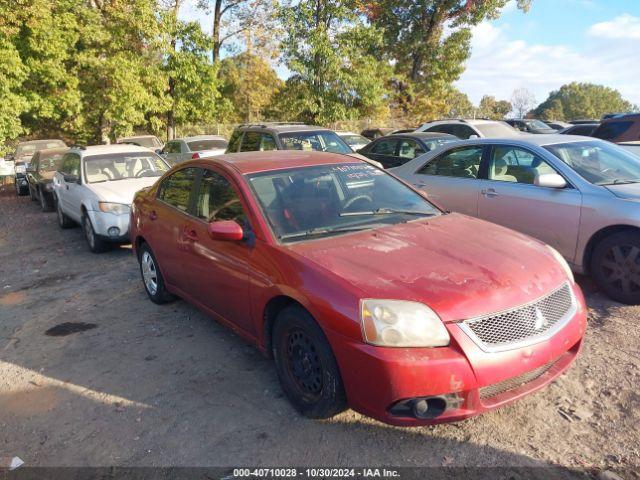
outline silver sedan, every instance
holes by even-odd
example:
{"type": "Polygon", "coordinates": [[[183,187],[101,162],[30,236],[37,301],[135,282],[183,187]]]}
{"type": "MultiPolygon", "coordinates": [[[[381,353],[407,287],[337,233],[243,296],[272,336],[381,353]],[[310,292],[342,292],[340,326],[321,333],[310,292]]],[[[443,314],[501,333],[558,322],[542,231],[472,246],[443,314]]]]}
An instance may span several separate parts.
{"type": "Polygon", "coordinates": [[[452,143],[421,156],[390,171],[426,192],[430,199],[447,209],[487,220],[519,231],[542,240],[557,249],[577,273],[590,274],[601,289],[612,298],[623,303],[640,303],[640,194],[640,158],[611,143],[585,137],[553,134],[503,139],[478,139],[452,143]]]}

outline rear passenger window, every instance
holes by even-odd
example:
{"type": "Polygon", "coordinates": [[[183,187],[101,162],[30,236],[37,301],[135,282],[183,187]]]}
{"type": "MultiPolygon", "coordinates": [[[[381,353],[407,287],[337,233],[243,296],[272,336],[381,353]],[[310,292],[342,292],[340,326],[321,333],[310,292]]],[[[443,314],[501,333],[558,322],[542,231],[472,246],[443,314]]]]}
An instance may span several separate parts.
{"type": "Polygon", "coordinates": [[[196,216],[208,222],[227,220],[235,220],[242,226],[246,221],[246,217],[240,199],[229,181],[221,175],[211,170],[205,169],[202,174],[196,205],[196,216]]]}
{"type": "Polygon", "coordinates": [[[381,140],[372,147],[371,152],[372,153],[380,155],[394,156],[397,143],[397,140],[381,140]]]}
{"type": "Polygon", "coordinates": [[[262,135],[258,132],[245,132],[240,151],[243,152],[258,151],[260,150],[260,146],[262,135]]]}
{"type": "Polygon", "coordinates": [[[448,151],[441,156],[423,166],[417,173],[429,175],[454,177],[463,178],[476,178],[479,170],[483,152],[483,147],[472,147],[461,148],[448,151]]]}
{"type": "Polygon", "coordinates": [[[192,167],[180,170],[168,177],[163,181],[158,193],[159,199],[183,212],[187,212],[189,208],[190,196],[194,186],[197,169],[192,167]]]}

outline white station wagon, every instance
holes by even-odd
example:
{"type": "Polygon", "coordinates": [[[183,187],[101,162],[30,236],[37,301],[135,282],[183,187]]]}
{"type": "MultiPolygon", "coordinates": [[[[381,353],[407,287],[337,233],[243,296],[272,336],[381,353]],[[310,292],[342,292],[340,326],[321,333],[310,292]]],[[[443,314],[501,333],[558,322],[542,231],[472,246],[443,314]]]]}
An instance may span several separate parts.
{"type": "Polygon", "coordinates": [[[82,225],[89,248],[94,253],[105,251],[112,243],[125,243],[129,241],[129,221],[130,207],[136,192],[143,188],[150,186],[169,169],[167,163],[154,152],[146,148],[127,144],[121,145],[103,145],[83,147],[72,147],[63,158],[60,171],[56,172],[53,181],[54,194],[56,201],[58,221],[61,228],[68,228],[77,224],[82,225]]]}

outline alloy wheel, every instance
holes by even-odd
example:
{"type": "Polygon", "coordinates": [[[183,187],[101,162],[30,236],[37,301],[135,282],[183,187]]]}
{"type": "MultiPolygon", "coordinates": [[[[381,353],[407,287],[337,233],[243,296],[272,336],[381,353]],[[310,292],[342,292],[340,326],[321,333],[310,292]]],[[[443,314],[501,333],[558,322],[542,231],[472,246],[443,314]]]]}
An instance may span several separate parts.
{"type": "Polygon", "coordinates": [[[95,248],[95,235],[91,225],[91,223],[89,219],[85,217],[84,224],[84,229],[86,238],[92,250],[95,248]]]}
{"type": "Polygon", "coordinates": [[[148,291],[151,295],[155,295],[157,293],[158,285],[158,281],[156,267],[153,259],[149,252],[145,251],[142,255],[141,263],[141,267],[143,278],[143,280],[148,291]]]}
{"type": "Polygon", "coordinates": [[[615,245],[607,251],[601,263],[604,280],[614,288],[619,291],[625,294],[632,294],[640,292],[640,248],[633,245],[615,245]]]}

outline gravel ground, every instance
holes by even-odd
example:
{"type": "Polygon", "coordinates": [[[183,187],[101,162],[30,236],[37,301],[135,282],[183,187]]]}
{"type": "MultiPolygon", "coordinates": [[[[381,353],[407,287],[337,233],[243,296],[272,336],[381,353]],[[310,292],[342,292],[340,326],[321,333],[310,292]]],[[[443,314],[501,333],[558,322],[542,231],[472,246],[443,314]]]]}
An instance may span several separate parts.
{"type": "Polygon", "coordinates": [[[587,279],[579,279],[589,304],[589,324],[584,350],[570,371],[547,388],[505,408],[460,423],[413,429],[390,427],[349,410],[329,421],[311,421],[298,416],[282,395],[272,364],[244,341],[182,301],[161,307],[147,300],[131,250],[125,246],[97,256],[88,252],[80,229],[59,230],[54,213],[45,214],[27,197],[17,198],[7,186],[0,197],[0,458],[20,457],[29,466],[274,466],[288,465],[343,466],[529,466],[560,465],[602,477],[605,470],[618,471],[623,478],[640,478],[640,347],[640,307],[623,306],[601,296],[587,279]],[[66,322],[84,323],[84,331],[72,333],[61,327],[66,322]]]}

